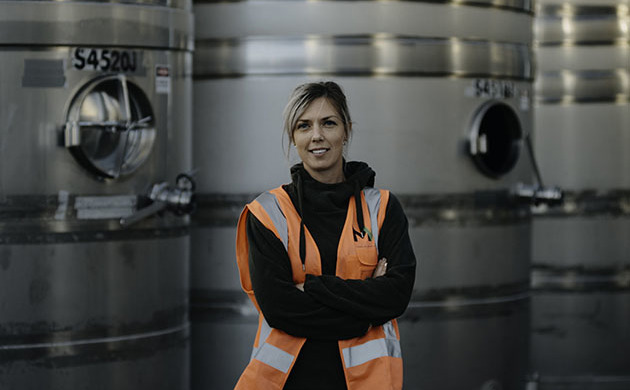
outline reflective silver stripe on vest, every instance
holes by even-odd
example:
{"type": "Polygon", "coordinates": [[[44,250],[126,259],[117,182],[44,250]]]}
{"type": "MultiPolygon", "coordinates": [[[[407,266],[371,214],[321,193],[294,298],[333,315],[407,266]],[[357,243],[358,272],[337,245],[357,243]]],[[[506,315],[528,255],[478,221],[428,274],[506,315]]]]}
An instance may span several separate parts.
{"type": "Polygon", "coordinates": [[[251,356],[251,360],[255,359],[276,369],[284,373],[288,373],[295,357],[277,347],[267,343],[265,343],[272,330],[272,329],[263,317],[260,331],[259,344],[258,348],[254,347],[251,356]]]}
{"type": "Polygon", "coordinates": [[[386,339],[391,339],[398,340],[393,323],[390,321],[386,322],[388,323],[383,324],[383,328],[386,336],[386,339]]]}
{"type": "Polygon", "coordinates": [[[378,235],[379,231],[378,224],[378,213],[380,206],[381,195],[379,190],[375,188],[370,187],[366,187],[363,191],[367,204],[369,212],[371,223],[371,231],[373,238],[375,244],[378,250],[378,235]]]}
{"type": "Polygon", "coordinates": [[[283,213],[277,198],[275,195],[269,192],[264,192],[255,199],[263,208],[271,219],[277,231],[286,250],[288,251],[288,230],[286,217],[283,213]]]}
{"type": "Polygon", "coordinates": [[[386,336],[386,338],[372,340],[360,345],[342,349],[345,367],[348,368],[355,367],[375,359],[383,357],[388,357],[401,358],[401,348],[399,340],[397,338],[393,325],[391,321],[383,325],[386,336]]]}
{"type": "Polygon", "coordinates": [[[294,356],[270,344],[266,343],[259,347],[253,359],[255,359],[272,367],[286,374],[291,367],[292,363],[294,359],[294,356]]]}

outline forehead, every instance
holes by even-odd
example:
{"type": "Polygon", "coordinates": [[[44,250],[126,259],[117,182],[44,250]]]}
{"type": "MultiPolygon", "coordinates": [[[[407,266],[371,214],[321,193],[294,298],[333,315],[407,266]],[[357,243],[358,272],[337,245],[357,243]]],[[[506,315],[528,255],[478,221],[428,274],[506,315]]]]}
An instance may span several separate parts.
{"type": "Polygon", "coordinates": [[[333,116],[338,116],[339,114],[330,102],[325,97],[321,97],[312,101],[306,108],[302,115],[297,120],[312,120],[318,118],[323,118],[333,116]]]}

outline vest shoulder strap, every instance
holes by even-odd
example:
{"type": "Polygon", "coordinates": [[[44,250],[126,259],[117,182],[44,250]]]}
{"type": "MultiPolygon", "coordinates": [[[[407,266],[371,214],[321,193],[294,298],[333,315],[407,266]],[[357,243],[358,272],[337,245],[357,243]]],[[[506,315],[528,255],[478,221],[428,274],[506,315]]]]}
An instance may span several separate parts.
{"type": "MultiPolygon", "coordinates": [[[[257,219],[258,219],[280,239],[286,250],[288,247],[288,232],[287,219],[282,209],[280,195],[276,189],[260,194],[252,203],[247,206],[257,219]]],[[[281,187],[280,191],[284,191],[281,187]]]]}
{"type": "Polygon", "coordinates": [[[371,226],[370,226],[374,241],[378,246],[378,238],[380,229],[384,221],[385,215],[385,211],[389,198],[389,191],[366,186],[363,190],[364,197],[367,204],[370,217],[371,226]]]}

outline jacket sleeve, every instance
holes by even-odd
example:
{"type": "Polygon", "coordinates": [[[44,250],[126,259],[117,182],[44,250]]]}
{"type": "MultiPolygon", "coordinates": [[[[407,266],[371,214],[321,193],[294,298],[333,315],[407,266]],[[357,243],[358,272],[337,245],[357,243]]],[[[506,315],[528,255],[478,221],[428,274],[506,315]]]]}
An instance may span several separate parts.
{"type": "Polygon", "coordinates": [[[293,281],[289,257],[281,241],[254,216],[249,212],[246,229],[249,245],[249,259],[250,275],[255,296],[266,320],[271,327],[282,330],[293,336],[325,340],[334,340],[347,339],[360,336],[367,332],[369,325],[368,321],[359,319],[347,313],[327,306],[319,302],[309,295],[296,288],[293,281]]]}
{"type": "Polygon", "coordinates": [[[391,193],[386,210],[386,216],[380,231],[378,241],[380,258],[386,258],[388,265],[387,270],[384,276],[362,280],[345,280],[333,275],[324,275],[320,276],[308,275],[305,284],[305,292],[312,297],[323,304],[369,322],[373,325],[380,325],[392,319],[400,316],[405,311],[410,299],[415,279],[416,260],[408,233],[408,222],[400,203],[391,193]]]}

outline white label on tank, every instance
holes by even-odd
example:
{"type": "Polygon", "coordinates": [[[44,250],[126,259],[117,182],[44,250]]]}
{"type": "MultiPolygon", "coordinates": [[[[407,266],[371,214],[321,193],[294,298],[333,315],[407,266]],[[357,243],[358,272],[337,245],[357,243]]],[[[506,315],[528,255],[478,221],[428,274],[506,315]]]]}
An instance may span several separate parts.
{"type": "Polygon", "coordinates": [[[112,219],[131,216],[136,208],[137,200],[137,196],[133,195],[118,195],[116,196],[77,196],[75,200],[74,206],[77,213],[77,219],[112,219]]]}
{"type": "Polygon", "coordinates": [[[156,93],[165,94],[170,94],[171,90],[171,85],[170,70],[169,66],[165,65],[156,65],[155,70],[155,85],[156,93]]]}
{"type": "Polygon", "coordinates": [[[66,218],[66,214],[68,205],[69,196],[69,192],[64,190],[60,190],[58,194],[58,206],[54,216],[55,220],[62,220],[66,218]]]}

